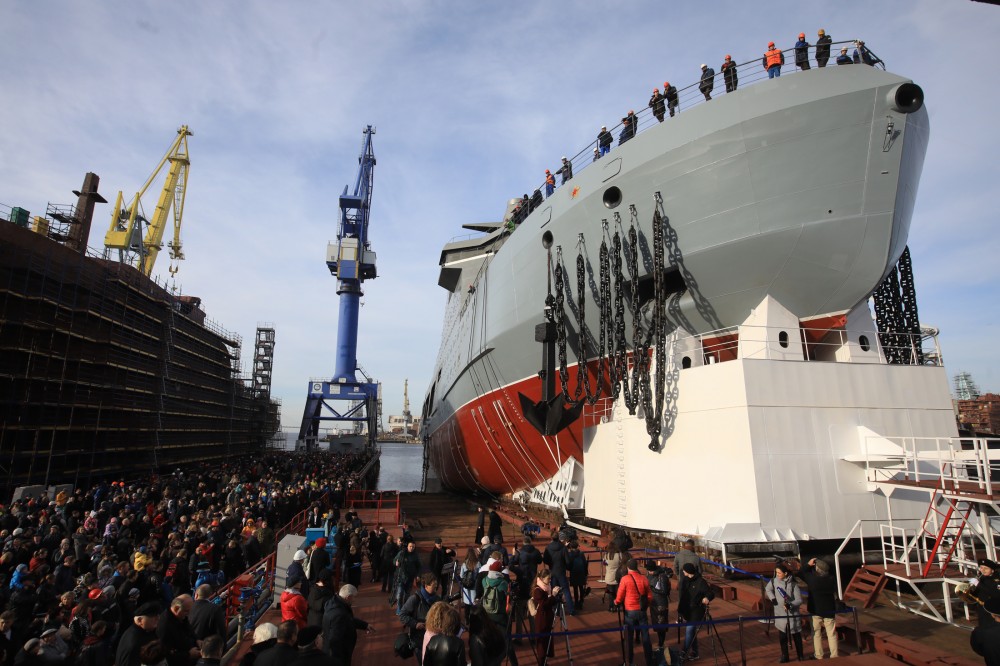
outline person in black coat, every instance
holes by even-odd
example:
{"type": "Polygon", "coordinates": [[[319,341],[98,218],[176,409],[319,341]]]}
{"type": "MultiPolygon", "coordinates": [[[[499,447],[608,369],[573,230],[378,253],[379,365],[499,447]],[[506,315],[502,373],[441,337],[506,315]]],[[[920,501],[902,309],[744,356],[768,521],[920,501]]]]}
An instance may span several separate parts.
{"type": "Polygon", "coordinates": [[[496,537],[502,537],[502,520],[495,510],[491,508],[489,515],[489,527],[487,536],[489,536],[491,542],[496,542],[496,537]]]}
{"type": "Polygon", "coordinates": [[[664,121],[666,111],[664,98],[658,88],[654,88],[652,95],[648,103],[649,108],[651,108],[654,116],[660,122],[664,121]]]}
{"type": "Polygon", "coordinates": [[[137,609],[133,621],[133,625],[124,632],[118,645],[115,661],[115,666],[140,666],[139,650],[144,646],[157,638],[156,632],[160,614],[160,606],[154,602],[149,602],[137,609]]]}
{"type": "Polygon", "coordinates": [[[387,592],[391,591],[395,572],[394,565],[394,560],[400,549],[400,542],[398,538],[394,540],[391,536],[386,539],[385,545],[381,549],[381,592],[387,592]]]}
{"type": "Polygon", "coordinates": [[[809,592],[807,603],[807,608],[812,617],[813,638],[815,658],[820,660],[823,656],[822,632],[825,628],[830,648],[830,657],[835,659],[838,655],[838,639],[836,631],[836,616],[837,594],[836,581],[829,571],[829,566],[825,561],[812,558],[800,573],[800,577],[806,582],[809,592]]]}
{"type": "Polygon", "coordinates": [[[254,666],[287,666],[299,656],[296,647],[298,632],[296,621],[290,620],[278,624],[276,645],[260,653],[255,661],[254,666]]]}
{"type": "Polygon", "coordinates": [[[671,85],[669,82],[665,82],[663,95],[665,97],[670,117],[673,117],[679,108],[679,99],[678,92],[675,86],[671,85]]]}
{"type": "Polygon", "coordinates": [[[308,578],[310,582],[314,582],[318,580],[323,570],[332,571],[330,568],[332,559],[329,553],[326,549],[327,543],[327,538],[321,537],[314,542],[309,561],[309,574],[308,578]]]}
{"type": "Polygon", "coordinates": [[[479,543],[485,534],[485,520],[486,514],[482,506],[478,506],[477,509],[478,514],[477,519],[477,526],[475,536],[475,542],[479,543]]]}
{"type": "Polygon", "coordinates": [[[612,134],[607,130],[606,126],[602,126],[597,138],[600,156],[603,156],[609,153],[613,140],[612,134]]]}
{"type": "Polygon", "coordinates": [[[361,629],[373,634],[374,629],[365,621],[355,617],[353,613],[353,600],[357,594],[357,588],[352,585],[344,585],[338,594],[333,596],[327,603],[322,618],[323,651],[333,657],[333,663],[339,666],[350,666],[353,652],[357,642],[357,631],[361,629]]]}
{"type": "Polygon", "coordinates": [[[989,619],[985,621],[981,620],[979,624],[972,632],[970,638],[970,648],[984,659],[986,666],[997,666],[1000,662],[1000,623],[996,619],[1000,613],[1000,599],[992,599],[983,606],[985,612],[990,614],[989,619]]]}
{"type": "Polygon", "coordinates": [[[191,612],[188,617],[188,621],[197,640],[202,640],[212,635],[216,635],[225,638],[226,633],[225,610],[221,604],[215,604],[211,600],[214,591],[211,585],[204,584],[197,588],[191,612]]]}
{"type": "Polygon", "coordinates": [[[334,662],[331,656],[321,650],[322,631],[320,627],[314,626],[307,626],[300,630],[297,638],[298,656],[291,662],[291,666],[333,666],[334,662]]]}
{"type": "Polygon", "coordinates": [[[307,600],[308,607],[307,624],[317,626],[321,625],[327,603],[334,595],[332,570],[325,568],[316,581],[311,587],[307,600]]]}
{"type": "Polygon", "coordinates": [[[736,63],[733,62],[730,55],[726,55],[725,60],[721,67],[722,72],[727,93],[734,92],[738,86],[738,75],[736,63]]]}
{"type": "Polygon", "coordinates": [[[715,73],[714,69],[710,68],[705,64],[701,64],[701,71],[702,73],[699,85],[699,89],[705,97],[706,101],[711,100],[711,93],[714,88],[714,79],[715,73]]]}
{"type": "MultiPolygon", "coordinates": [[[[710,587],[692,563],[686,563],[682,568],[682,575],[687,581],[681,592],[678,604],[678,614],[683,610],[683,614],[688,622],[697,623],[704,621],[708,606],[714,595],[710,587]]],[[[698,643],[697,636],[699,625],[693,624],[686,627],[684,646],[684,655],[689,659],[695,659],[698,655],[698,643]]]]}
{"type": "Polygon", "coordinates": [[[543,554],[543,561],[550,569],[552,587],[560,587],[566,603],[566,612],[571,615],[575,614],[575,607],[567,576],[568,554],[564,543],[560,541],[558,532],[553,532],[551,541],[546,548],[543,554]]]}
{"type": "Polygon", "coordinates": [[[818,67],[822,68],[825,67],[830,57],[830,53],[832,38],[826,34],[824,29],[819,29],[818,34],[818,38],[816,44],[816,58],[818,67]]]}
{"type": "Polygon", "coordinates": [[[193,607],[193,599],[187,595],[181,595],[173,600],[169,608],[160,615],[156,633],[166,651],[167,665],[172,666],[189,666],[198,656],[197,640],[191,626],[187,619],[193,607]]]}
{"type": "Polygon", "coordinates": [[[454,550],[444,547],[441,538],[437,537],[435,541],[429,557],[429,567],[431,572],[437,574],[439,579],[439,583],[443,594],[447,594],[450,580],[453,575],[442,573],[442,571],[446,565],[452,562],[455,556],[454,550]]]}

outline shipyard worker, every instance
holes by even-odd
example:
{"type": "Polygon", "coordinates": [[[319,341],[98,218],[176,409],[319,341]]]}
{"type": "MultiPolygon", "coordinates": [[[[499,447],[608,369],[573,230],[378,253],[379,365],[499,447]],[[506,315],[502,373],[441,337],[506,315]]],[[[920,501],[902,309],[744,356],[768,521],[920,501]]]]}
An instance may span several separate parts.
{"type": "Polygon", "coordinates": [[[809,44],[805,38],[805,33],[799,33],[798,40],[794,45],[795,53],[795,64],[802,70],[809,70],[810,66],[808,54],[809,44]]]}
{"type": "Polygon", "coordinates": [[[555,185],[555,178],[547,168],[545,171],[545,183],[546,197],[550,197],[554,193],[555,185]]]}
{"type": "Polygon", "coordinates": [[[725,60],[721,67],[723,75],[727,94],[733,92],[737,89],[738,83],[738,75],[736,63],[732,62],[731,55],[726,55],[725,60]]]}
{"type": "Polygon", "coordinates": [[[653,595],[648,580],[638,573],[638,564],[636,559],[630,559],[626,564],[626,573],[621,578],[615,600],[616,606],[622,607],[624,611],[624,621],[627,652],[626,663],[634,663],[634,642],[636,633],[640,634],[645,659],[647,664],[653,664],[651,643],[648,632],[646,610],[653,600],[653,595]]]}
{"type": "Polygon", "coordinates": [[[626,116],[622,118],[622,124],[623,128],[619,135],[619,146],[626,142],[635,136],[637,127],[637,119],[634,113],[631,109],[626,116]]]}
{"type": "Polygon", "coordinates": [[[822,68],[825,67],[830,57],[830,51],[832,40],[832,38],[826,34],[824,29],[818,29],[818,38],[816,44],[816,58],[818,67],[822,68]]]}
{"type": "MultiPolygon", "coordinates": [[[[560,184],[566,184],[566,182],[572,179],[572,164],[565,155],[561,159],[562,164],[555,174],[561,174],[562,179],[560,184]]],[[[491,528],[492,526],[492,516],[496,513],[491,511],[491,528]]]]}
{"type": "Polygon", "coordinates": [[[836,580],[831,576],[827,562],[812,557],[803,569],[801,575],[808,587],[809,593],[807,604],[807,608],[812,617],[814,652],[815,659],[822,659],[824,654],[822,642],[822,631],[825,629],[829,645],[831,658],[836,658],[838,654],[838,639],[836,631],[836,601],[837,597],[836,580]]]}
{"type": "Polygon", "coordinates": [[[702,64],[701,69],[702,73],[699,85],[699,89],[705,97],[706,101],[711,100],[711,93],[714,87],[714,79],[715,73],[714,69],[710,68],[706,64],[702,64]]]}
{"type": "Polygon", "coordinates": [[[836,60],[836,65],[849,65],[855,63],[849,54],[848,56],[848,47],[841,47],[840,54],[836,60]]]}
{"type": "Polygon", "coordinates": [[[533,211],[542,205],[543,199],[540,189],[536,188],[531,197],[529,211],[533,211]]]}
{"type": "Polygon", "coordinates": [[[865,64],[871,66],[881,62],[865,45],[863,41],[858,40],[854,43],[856,47],[853,54],[853,60],[854,64],[865,64]]]}
{"type": "Polygon", "coordinates": [[[601,157],[599,148],[595,147],[593,151],[593,156],[592,161],[597,161],[601,157]]]}
{"type": "Polygon", "coordinates": [[[784,63],[784,56],[782,52],[776,48],[774,41],[768,43],[768,49],[765,53],[762,59],[762,65],[767,72],[769,79],[779,77],[781,72],[781,67],[784,63]]]}
{"type": "Polygon", "coordinates": [[[606,126],[602,126],[597,138],[598,146],[600,151],[600,155],[603,156],[609,153],[613,140],[613,136],[608,130],[606,126]]]}
{"type": "Polygon", "coordinates": [[[778,638],[781,654],[780,663],[787,663],[789,659],[789,643],[794,641],[798,661],[804,660],[800,615],[800,608],[803,602],[802,592],[787,566],[783,564],[777,564],[775,568],[775,575],[765,587],[766,595],[773,605],[775,626],[778,632],[778,638]]]}
{"type": "Polygon", "coordinates": [[[664,98],[658,88],[654,88],[652,95],[648,103],[649,108],[651,108],[654,116],[661,124],[664,120],[666,111],[664,98]]]}
{"type": "Polygon", "coordinates": [[[665,82],[663,94],[666,100],[667,105],[670,117],[673,117],[679,108],[679,98],[677,89],[668,82],[665,82]]]}
{"type": "Polygon", "coordinates": [[[188,666],[198,659],[199,653],[196,639],[188,618],[193,606],[193,599],[188,595],[181,595],[173,600],[167,610],[161,614],[157,627],[156,634],[166,651],[167,666],[188,666]]]}
{"type": "Polygon", "coordinates": [[[161,606],[153,602],[149,602],[137,609],[131,626],[124,632],[120,640],[116,654],[115,666],[140,666],[140,657],[139,653],[142,647],[156,639],[156,631],[159,620],[161,606]]]}
{"type": "MultiPolygon", "coordinates": [[[[710,602],[715,596],[710,587],[693,564],[688,563],[682,566],[681,578],[686,579],[681,591],[678,606],[678,615],[682,612],[686,621],[692,623],[698,623],[703,622],[710,602]]],[[[683,657],[686,661],[698,658],[697,624],[689,624],[686,628],[683,657]]]]}

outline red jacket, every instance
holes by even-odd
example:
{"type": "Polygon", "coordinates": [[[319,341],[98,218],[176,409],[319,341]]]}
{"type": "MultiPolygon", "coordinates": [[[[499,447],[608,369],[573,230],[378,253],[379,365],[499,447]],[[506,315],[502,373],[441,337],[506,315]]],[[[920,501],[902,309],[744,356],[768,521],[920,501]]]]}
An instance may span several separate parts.
{"type": "Polygon", "coordinates": [[[282,621],[294,620],[300,630],[307,626],[308,606],[307,600],[299,591],[292,589],[286,589],[281,593],[280,601],[282,621]]]}
{"type": "Polygon", "coordinates": [[[652,604],[653,598],[652,592],[647,578],[634,571],[629,570],[625,576],[620,581],[616,598],[615,603],[619,605],[624,604],[625,611],[637,611],[643,609],[640,599],[643,597],[647,597],[647,606],[652,604]]]}

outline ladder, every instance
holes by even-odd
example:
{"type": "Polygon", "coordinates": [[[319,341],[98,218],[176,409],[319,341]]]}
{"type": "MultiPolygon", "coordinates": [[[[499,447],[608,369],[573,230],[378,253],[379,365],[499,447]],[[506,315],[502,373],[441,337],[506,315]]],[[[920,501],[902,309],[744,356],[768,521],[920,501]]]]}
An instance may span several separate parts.
{"type": "Polygon", "coordinates": [[[854,574],[843,594],[843,600],[846,604],[864,608],[869,608],[873,607],[876,599],[886,585],[888,579],[884,567],[869,566],[865,565],[858,569],[854,574]]]}
{"type": "Polygon", "coordinates": [[[944,554],[939,563],[941,574],[946,570],[961,542],[962,535],[972,510],[972,502],[950,498],[944,495],[944,481],[942,477],[942,485],[933,492],[923,523],[920,536],[933,539],[933,544],[927,556],[921,572],[923,577],[927,577],[938,558],[940,552],[944,554]],[[939,506],[943,502],[944,506],[939,506]]]}

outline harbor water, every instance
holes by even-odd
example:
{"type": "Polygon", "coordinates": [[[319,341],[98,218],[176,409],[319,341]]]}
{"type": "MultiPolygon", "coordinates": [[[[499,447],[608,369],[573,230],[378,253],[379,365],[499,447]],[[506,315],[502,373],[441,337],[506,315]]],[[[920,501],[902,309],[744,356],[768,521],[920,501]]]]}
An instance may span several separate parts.
{"type": "MultiPolygon", "coordinates": [[[[377,490],[397,490],[403,492],[421,491],[423,458],[423,446],[419,444],[409,444],[393,442],[385,442],[379,444],[381,451],[380,473],[377,486],[377,490]]],[[[285,450],[294,451],[297,433],[285,431],[285,450]]]]}

